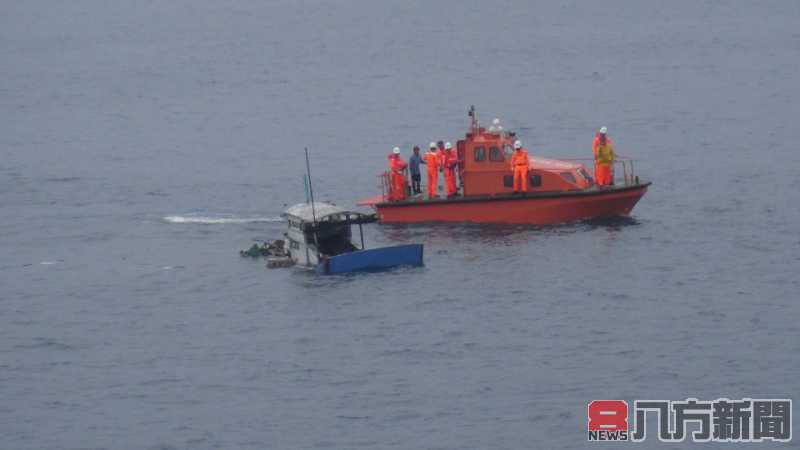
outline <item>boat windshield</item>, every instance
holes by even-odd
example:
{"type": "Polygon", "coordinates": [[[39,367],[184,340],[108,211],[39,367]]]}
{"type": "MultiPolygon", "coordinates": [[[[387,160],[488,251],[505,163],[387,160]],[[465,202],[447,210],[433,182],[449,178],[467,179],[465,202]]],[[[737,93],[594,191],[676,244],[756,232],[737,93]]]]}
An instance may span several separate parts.
{"type": "Polygon", "coordinates": [[[351,230],[349,224],[325,224],[314,230],[306,231],[306,238],[307,242],[316,242],[320,253],[328,256],[332,256],[353,251],[358,249],[351,243],[351,230]]]}
{"type": "Polygon", "coordinates": [[[329,256],[334,256],[339,254],[351,252],[357,250],[357,249],[352,243],[349,237],[340,234],[332,235],[318,240],[320,253],[329,256]]]}

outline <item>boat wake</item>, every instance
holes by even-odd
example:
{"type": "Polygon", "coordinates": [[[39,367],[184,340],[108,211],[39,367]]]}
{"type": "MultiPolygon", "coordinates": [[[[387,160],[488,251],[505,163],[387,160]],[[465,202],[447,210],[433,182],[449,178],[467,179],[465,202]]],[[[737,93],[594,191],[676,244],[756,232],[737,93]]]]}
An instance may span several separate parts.
{"type": "Polygon", "coordinates": [[[180,216],[182,215],[170,215],[162,218],[166,223],[180,224],[236,224],[259,223],[264,223],[279,222],[283,220],[279,217],[238,217],[226,215],[214,215],[210,216],[194,215],[180,216]]]}

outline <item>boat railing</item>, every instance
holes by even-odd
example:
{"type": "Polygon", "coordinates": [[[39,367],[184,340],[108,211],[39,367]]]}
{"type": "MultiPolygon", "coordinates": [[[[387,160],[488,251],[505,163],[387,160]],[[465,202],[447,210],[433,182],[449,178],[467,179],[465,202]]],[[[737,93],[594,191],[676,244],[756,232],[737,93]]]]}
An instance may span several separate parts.
{"type": "MultiPolygon", "coordinates": [[[[614,162],[615,169],[614,172],[614,177],[616,180],[618,171],[616,167],[621,167],[622,171],[622,179],[624,183],[624,186],[629,186],[639,184],[639,178],[635,175],[634,164],[634,159],[628,157],[617,155],[614,162]]],[[[574,162],[579,162],[586,163],[587,167],[589,166],[594,167],[595,160],[592,158],[560,158],[559,160],[574,162]]]]}
{"type": "MultiPolygon", "coordinates": [[[[381,192],[382,196],[384,200],[389,200],[391,196],[392,188],[392,172],[387,170],[387,171],[382,172],[377,176],[378,180],[378,186],[381,192]]],[[[405,191],[406,189],[406,196],[410,195],[411,191],[411,187],[408,183],[409,178],[409,173],[408,168],[404,168],[402,172],[406,180],[405,191]]]]}
{"type": "Polygon", "coordinates": [[[389,198],[389,195],[391,186],[391,182],[390,175],[389,171],[384,171],[377,176],[378,180],[378,186],[380,190],[382,197],[384,200],[389,198]]]}

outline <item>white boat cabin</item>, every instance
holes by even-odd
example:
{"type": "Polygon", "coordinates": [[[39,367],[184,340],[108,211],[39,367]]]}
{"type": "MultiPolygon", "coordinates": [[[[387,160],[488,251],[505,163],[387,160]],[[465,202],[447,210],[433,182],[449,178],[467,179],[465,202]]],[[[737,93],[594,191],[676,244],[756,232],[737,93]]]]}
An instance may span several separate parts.
{"type": "Polygon", "coordinates": [[[288,228],[285,234],[288,244],[288,251],[291,258],[298,266],[314,267],[323,259],[337,255],[363,249],[363,232],[360,228],[361,224],[373,221],[370,217],[358,212],[348,211],[329,203],[313,202],[313,208],[311,203],[301,203],[288,208],[283,214],[287,221],[288,228]],[[358,224],[361,236],[361,248],[356,247],[352,242],[351,224],[358,224]]]}

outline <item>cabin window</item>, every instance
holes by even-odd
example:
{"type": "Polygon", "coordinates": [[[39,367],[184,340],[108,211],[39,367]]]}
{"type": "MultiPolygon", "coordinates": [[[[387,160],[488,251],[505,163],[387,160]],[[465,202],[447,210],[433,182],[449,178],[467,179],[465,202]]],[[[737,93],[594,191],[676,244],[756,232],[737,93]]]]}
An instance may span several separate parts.
{"type": "Polygon", "coordinates": [[[504,175],[503,178],[503,183],[504,187],[513,188],[513,176],[511,175],[504,175]]]}
{"type": "Polygon", "coordinates": [[[563,179],[571,183],[576,183],[576,180],[574,176],[571,172],[562,172],[560,174],[563,179]]]}
{"type": "Polygon", "coordinates": [[[529,177],[530,186],[533,187],[540,187],[542,184],[542,180],[541,175],[537,174],[530,174],[529,177]]]}
{"type": "Polygon", "coordinates": [[[299,249],[299,243],[295,241],[291,240],[290,241],[290,248],[293,249],[299,249]]]}
{"type": "Polygon", "coordinates": [[[351,252],[357,249],[350,240],[349,227],[345,233],[336,233],[325,237],[319,240],[319,251],[324,255],[333,256],[351,252]]]}
{"type": "Polygon", "coordinates": [[[491,147],[489,151],[489,159],[492,161],[504,161],[504,157],[499,148],[497,147],[491,147]]]}
{"type": "Polygon", "coordinates": [[[474,157],[474,161],[477,162],[481,162],[485,160],[486,156],[486,151],[484,147],[475,147],[473,151],[474,157]]]}
{"type": "Polygon", "coordinates": [[[513,147],[509,144],[504,144],[504,150],[505,156],[508,160],[509,159],[513,156],[513,151],[514,153],[513,147]]]}

